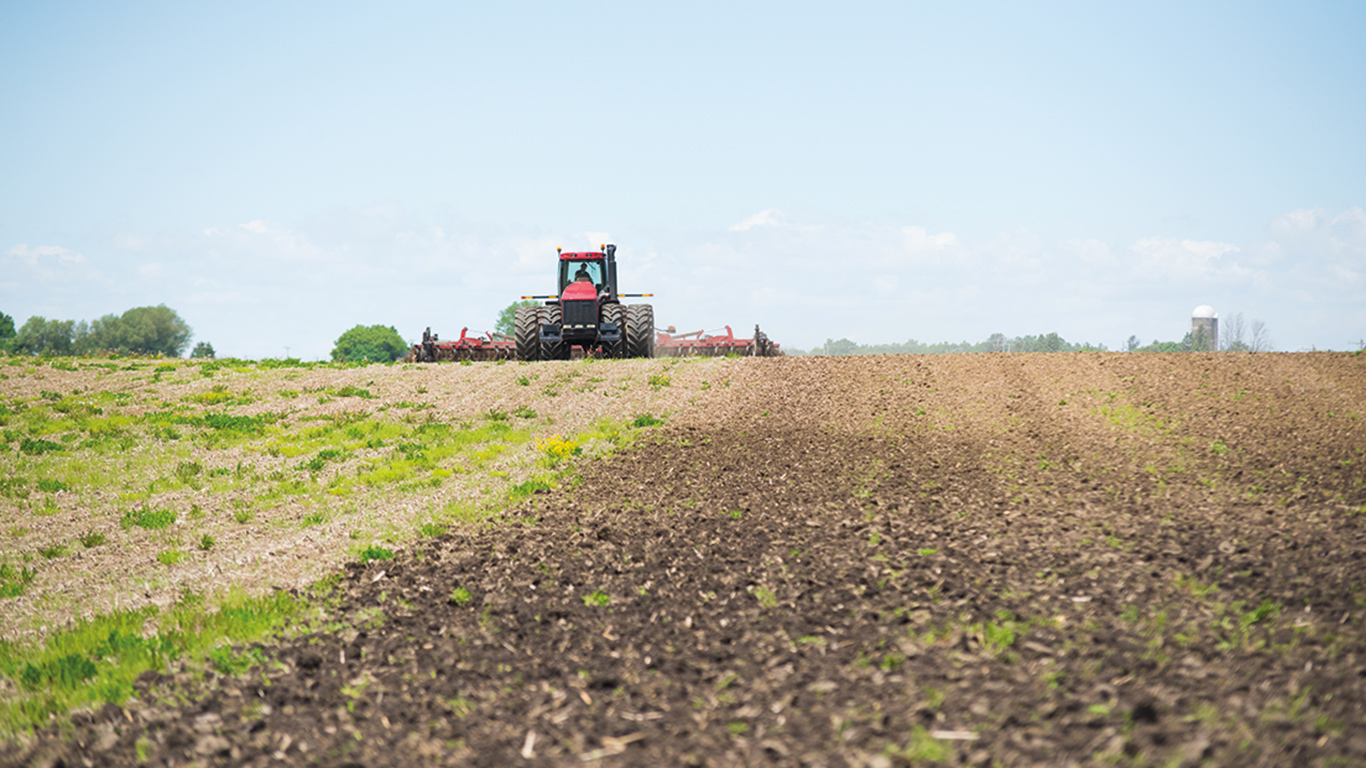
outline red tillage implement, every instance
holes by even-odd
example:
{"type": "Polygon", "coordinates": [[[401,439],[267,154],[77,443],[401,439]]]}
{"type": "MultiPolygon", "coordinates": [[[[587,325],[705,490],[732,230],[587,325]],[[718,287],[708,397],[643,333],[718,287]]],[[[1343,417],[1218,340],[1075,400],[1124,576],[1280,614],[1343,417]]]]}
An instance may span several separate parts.
{"type": "Polygon", "coordinates": [[[511,337],[502,334],[486,333],[482,336],[468,336],[468,328],[463,328],[459,339],[442,341],[429,328],[424,331],[422,342],[413,346],[405,360],[409,362],[422,362],[515,359],[515,344],[511,337]]]}
{"type": "Polygon", "coordinates": [[[725,335],[708,335],[704,330],[677,335],[671,325],[666,331],[658,331],[655,346],[657,356],[679,357],[692,355],[709,356],[741,355],[750,356],[776,356],[780,354],[779,344],[771,342],[756,324],[754,338],[736,338],[730,326],[725,326],[725,335]]]}

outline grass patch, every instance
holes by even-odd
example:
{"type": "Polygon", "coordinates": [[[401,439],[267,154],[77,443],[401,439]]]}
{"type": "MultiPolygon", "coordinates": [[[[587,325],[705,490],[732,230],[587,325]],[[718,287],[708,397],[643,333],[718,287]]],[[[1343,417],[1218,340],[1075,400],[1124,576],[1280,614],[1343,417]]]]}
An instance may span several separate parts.
{"type": "Polygon", "coordinates": [[[646,428],[661,425],[665,423],[665,421],[650,414],[641,414],[636,416],[631,423],[634,428],[646,428]]]}
{"type": "Polygon", "coordinates": [[[135,526],[141,528],[152,530],[164,529],[176,521],[176,515],[173,511],[164,509],[151,509],[144,504],[125,513],[120,523],[121,527],[126,530],[135,526]]]}
{"type": "Polygon", "coordinates": [[[171,566],[178,564],[184,561],[187,557],[186,553],[182,551],[173,549],[163,551],[157,554],[157,559],[162,565],[171,566]]]}
{"type": "Polygon", "coordinates": [[[370,545],[361,551],[359,556],[362,563],[367,563],[373,560],[391,560],[395,557],[395,553],[391,550],[377,545],[370,545]]]}
{"type": "Polygon", "coordinates": [[[64,544],[59,543],[40,548],[39,551],[40,555],[46,559],[53,559],[65,556],[68,552],[68,547],[64,544]]]}
{"type": "Polygon", "coordinates": [[[0,737],[8,737],[48,726],[54,717],[63,717],[76,707],[96,707],[107,702],[121,704],[133,695],[133,681],[146,670],[166,671],[176,661],[208,658],[210,651],[227,642],[255,641],[286,627],[306,603],[281,591],[256,598],[230,594],[213,610],[202,596],[188,595],[165,612],[153,608],[115,613],[81,621],[36,643],[0,643],[0,674],[16,692],[0,703],[0,737]]]}
{"type": "MultiPolygon", "coordinates": [[[[36,570],[23,566],[17,569],[9,563],[0,563],[0,598],[6,598],[17,597],[23,594],[26,588],[36,577],[36,570]]],[[[3,643],[0,643],[0,652],[3,652],[3,643]]]]}

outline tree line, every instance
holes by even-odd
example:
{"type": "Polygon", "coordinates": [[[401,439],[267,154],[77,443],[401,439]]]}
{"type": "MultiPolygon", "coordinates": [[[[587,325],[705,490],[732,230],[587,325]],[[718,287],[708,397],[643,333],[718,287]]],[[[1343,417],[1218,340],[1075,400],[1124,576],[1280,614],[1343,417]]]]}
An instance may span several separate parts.
{"type": "MultiPolygon", "coordinates": [[[[1013,353],[1088,352],[1108,351],[1106,344],[1070,343],[1056,333],[1007,337],[1002,333],[994,333],[982,342],[951,342],[925,343],[912,339],[904,343],[874,344],[859,344],[846,338],[828,340],[822,345],[805,352],[794,349],[785,351],[795,355],[938,354],[988,353],[992,352],[1013,353]]],[[[1241,312],[1222,319],[1216,348],[1221,351],[1272,351],[1274,347],[1267,325],[1260,320],[1247,321],[1241,312]]],[[[1201,335],[1188,333],[1179,341],[1155,341],[1145,345],[1135,336],[1130,336],[1123,351],[1165,353],[1209,351],[1212,345],[1201,335]]]]}
{"type": "Polygon", "coordinates": [[[846,338],[837,340],[829,339],[821,346],[806,352],[792,349],[791,354],[824,355],[903,354],[950,354],[998,352],[1013,353],[1107,351],[1104,344],[1070,343],[1056,333],[1008,337],[1001,333],[993,333],[985,340],[977,343],[963,342],[924,343],[911,338],[906,343],[874,344],[858,344],[846,338]]]}
{"type": "MultiPolygon", "coordinates": [[[[174,310],[163,305],[136,307],[119,314],[108,314],[91,322],[51,319],[34,315],[16,329],[14,319],[0,311],[0,350],[11,354],[60,356],[101,354],[182,356],[192,337],[192,329],[174,310]]],[[[200,342],[193,350],[191,357],[214,357],[212,344],[200,342]]]]}

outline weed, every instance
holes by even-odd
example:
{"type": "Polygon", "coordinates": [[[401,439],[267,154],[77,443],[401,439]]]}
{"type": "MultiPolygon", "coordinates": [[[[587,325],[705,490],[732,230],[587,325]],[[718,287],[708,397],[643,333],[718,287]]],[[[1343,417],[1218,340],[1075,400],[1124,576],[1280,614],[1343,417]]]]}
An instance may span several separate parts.
{"type": "Polygon", "coordinates": [[[65,544],[57,543],[39,549],[40,555],[46,559],[53,559],[64,556],[68,553],[68,549],[65,544]]]}
{"type": "Polygon", "coordinates": [[[448,530],[447,526],[430,522],[423,525],[420,530],[421,535],[426,538],[434,538],[445,534],[448,530]]]}
{"type": "Polygon", "coordinates": [[[632,422],[632,426],[638,428],[646,428],[661,425],[665,423],[663,419],[654,416],[650,414],[638,414],[632,422]]]}
{"type": "Polygon", "coordinates": [[[63,445],[39,438],[22,438],[20,445],[20,452],[31,455],[39,455],[44,453],[57,452],[63,451],[63,445]]]}
{"type": "Polygon", "coordinates": [[[370,545],[360,552],[360,559],[363,564],[374,560],[391,560],[396,556],[393,551],[378,545],[370,545]]]}
{"type": "Polygon", "coordinates": [[[661,388],[670,386],[670,381],[667,375],[650,375],[647,382],[652,389],[657,390],[661,388]]]}
{"type": "Polygon", "coordinates": [[[208,534],[204,534],[199,541],[198,546],[202,551],[207,551],[213,548],[216,542],[215,538],[208,534]]]}
{"type": "Polygon", "coordinates": [[[1281,604],[1266,599],[1258,607],[1240,616],[1239,622],[1241,627],[1245,629],[1268,618],[1275,618],[1281,613],[1281,604]]]}
{"type": "Polygon", "coordinates": [[[527,419],[535,418],[538,415],[536,411],[523,405],[519,407],[512,412],[512,415],[518,418],[527,419]]]}
{"type": "Polygon", "coordinates": [[[918,550],[918,554],[922,556],[931,556],[936,554],[938,550],[935,548],[922,548],[918,550]]]}
{"type": "Polygon", "coordinates": [[[758,601],[761,606],[765,608],[772,608],[778,606],[778,601],[774,593],[766,587],[760,586],[752,589],[751,593],[758,601]]]}
{"type": "Polygon", "coordinates": [[[609,595],[599,589],[581,598],[586,606],[604,607],[608,605],[611,599],[609,595]]]}
{"type": "Polygon", "coordinates": [[[8,563],[0,563],[0,598],[16,597],[22,595],[25,589],[36,578],[36,570],[23,566],[17,570],[8,563]]]}
{"type": "Polygon", "coordinates": [[[144,504],[126,512],[119,525],[126,531],[134,526],[150,530],[165,529],[177,520],[174,511],[162,509],[151,509],[144,504]]]}
{"type": "Polygon", "coordinates": [[[53,493],[70,490],[70,486],[59,480],[43,478],[39,480],[37,484],[38,490],[47,493],[53,493]]]}
{"type": "Polygon", "coordinates": [[[184,561],[187,557],[185,552],[178,550],[166,550],[161,552],[157,555],[157,559],[161,564],[169,566],[175,565],[184,561]]]}
{"type": "Polygon", "coordinates": [[[448,600],[452,604],[458,606],[464,606],[471,602],[473,598],[472,594],[464,587],[457,585],[450,594],[448,600]]]}
{"type": "Polygon", "coordinates": [[[929,733],[923,726],[917,724],[913,726],[907,744],[901,749],[892,748],[888,750],[890,755],[900,757],[912,764],[931,763],[938,763],[947,761],[951,754],[949,748],[942,742],[934,738],[929,733]]]}
{"type": "Polygon", "coordinates": [[[559,435],[537,440],[537,450],[543,454],[547,463],[552,467],[558,466],[562,461],[572,456],[577,456],[582,453],[582,449],[578,442],[572,439],[566,439],[559,435]]]}
{"type": "Polygon", "coordinates": [[[103,532],[89,531],[78,538],[83,547],[88,549],[100,546],[106,543],[106,537],[103,532]]]}
{"type": "Polygon", "coordinates": [[[180,461],[175,470],[175,475],[182,484],[198,489],[200,485],[199,478],[204,472],[202,465],[197,461],[180,461]]]}
{"type": "Polygon", "coordinates": [[[208,660],[219,673],[226,675],[239,675],[264,661],[264,653],[260,648],[248,647],[238,651],[227,645],[223,645],[211,649],[207,655],[208,660]]]}

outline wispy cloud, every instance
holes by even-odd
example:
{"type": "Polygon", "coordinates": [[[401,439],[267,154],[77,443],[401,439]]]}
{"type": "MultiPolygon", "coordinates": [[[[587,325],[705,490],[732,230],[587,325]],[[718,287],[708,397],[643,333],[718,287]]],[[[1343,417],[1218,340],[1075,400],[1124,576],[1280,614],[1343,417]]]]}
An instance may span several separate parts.
{"type": "Polygon", "coordinates": [[[944,232],[930,235],[924,226],[904,226],[901,231],[905,248],[913,254],[931,253],[941,251],[958,246],[957,236],[952,233],[944,232]]]}
{"type": "Polygon", "coordinates": [[[1240,251],[1239,246],[1229,243],[1158,237],[1139,239],[1130,249],[1137,255],[1142,267],[1173,282],[1196,280],[1242,281],[1252,276],[1254,272],[1240,264],[1235,257],[1240,251]]]}
{"type": "Polygon", "coordinates": [[[743,232],[759,227],[775,227],[781,223],[782,213],[779,209],[765,209],[731,226],[730,231],[743,232]]]}

